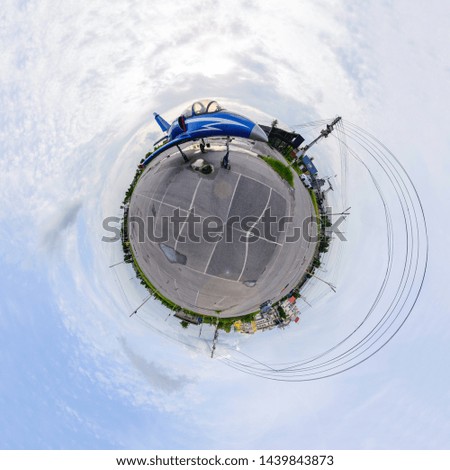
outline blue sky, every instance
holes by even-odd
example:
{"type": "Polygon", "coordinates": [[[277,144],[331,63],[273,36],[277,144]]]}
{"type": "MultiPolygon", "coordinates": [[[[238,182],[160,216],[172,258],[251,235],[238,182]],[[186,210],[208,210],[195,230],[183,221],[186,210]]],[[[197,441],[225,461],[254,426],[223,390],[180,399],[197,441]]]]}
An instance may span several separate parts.
{"type": "MultiPolygon", "coordinates": [[[[145,2],[64,2],[63,7],[44,2],[6,2],[1,22],[0,101],[0,261],[0,356],[2,365],[0,387],[0,440],[2,448],[449,448],[450,384],[447,376],[450,338],[446,202],[448,198],[449,119],[443,108],[450,98],[450,63],[445,47],[449,42],[449,5],[445,2],[286,2],[282,9],[272,2],[153,2],[151,7],[145,2]],[[424,289],[410,318],[393,340],[372,359],[340,376],[309,383],[281,383],[248,376],[208,359],[207,347],[168,321],[160,304],[149,302],[139,318],[127,316],[146,296],[123,265],[112,271],[108,266],[121,258],[120,246],[101,243],[103,216],[119,215],[119,205],[136,165],[158,133],[150,114],[165,111],[169,119],[195,98],[217,97],[259,118],[294,124],[341,115],[376,134],[395,153],[416,185],[426,210],[430,239],[430,264],[424,289]]],[[[367,211],[375,210],[370,191],[360,182],[350,181],[355,212],[348,226],[350,239],[338,270],[328,267],[338,286],[338,297],[324,296],[319,284],[310,294],[316,299],[314,312],[305,312],[301,330],[277,331],[241,343],[240,348],[276,361],[304,355],[349,328],[366,300],[368,286],[376,280],[377,244],[382,242],[374,229],[364,238],[367,211]]]]}

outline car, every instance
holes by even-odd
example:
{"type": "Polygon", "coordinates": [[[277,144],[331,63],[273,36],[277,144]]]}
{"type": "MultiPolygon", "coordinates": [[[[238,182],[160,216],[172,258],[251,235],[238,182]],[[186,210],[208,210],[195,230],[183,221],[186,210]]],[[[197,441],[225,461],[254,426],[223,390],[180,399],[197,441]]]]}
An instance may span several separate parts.
{"type": "Polygon", "coordinates": [[[302,174],[300,177],[300,178],[304,184],[308,189],[311,189],[312,187],[312,181],[310,176],[305,174],[302,174]]]}

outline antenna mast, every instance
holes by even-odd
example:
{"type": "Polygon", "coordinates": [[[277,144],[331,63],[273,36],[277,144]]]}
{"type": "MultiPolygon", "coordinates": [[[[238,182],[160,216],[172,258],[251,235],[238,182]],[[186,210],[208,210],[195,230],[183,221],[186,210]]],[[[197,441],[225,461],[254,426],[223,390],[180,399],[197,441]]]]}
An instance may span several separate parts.
{"type": "Polygon", "coordinates": [[[333,120],[331,124],[327,124],[326,128],[320,131],[320,135],[316,138],[310,143],[300,149],[300,151],[297,155],[297,159],[303,157],[308,150],[319,141],[323,138],[327,138],[330,133],[334,130],[334,127],[342,118],[339,116],[333,120]]]}

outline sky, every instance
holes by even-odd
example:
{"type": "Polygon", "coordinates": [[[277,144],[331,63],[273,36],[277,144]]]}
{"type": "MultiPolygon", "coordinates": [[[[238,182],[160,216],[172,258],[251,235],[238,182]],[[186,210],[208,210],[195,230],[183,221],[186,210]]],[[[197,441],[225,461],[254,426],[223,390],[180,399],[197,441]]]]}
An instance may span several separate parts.
{"type": "MultiPolygon", "coordinates": [[[[449,118],[443,107],[450,99],[450,60],[448,55],[450,6],[444,1],[381,2],[283,1],[283,7],[271,1],[113,2],[42,2],[3,2],[0,17],[0,325],[0,444],[7,449],[448,449],[450,432],[450,382],[447,374],[450,340],[446,203],[449,199],[449,118]],[[128,266],[108,267],[122,259],[120,244],[102,243],[102,219],[120,215],[120,203],[139,162],[159,135],[151,114],[157,110],[170,121],[194,99],[212,97],[267,124],[274,118],[290,126],[340,115],[375,135],[394,153],[416,187],[426,213],[429,241],[429,261],[425,284],[411,314],[396,336],[371,359],[341,374],[312,382],[282,382],[255,377],[228,367],[224,359],[210,360],[207,342],[198,341],[196,329],[185,332],[152,300],[131,320],[128,315],[147,297],[128,266]]],[[[226,337],[218,350],[222,358],[239,357],[233,348],[272,363],[305,359],[327,347],[357,324],[371,299],[371,286],[378,285],[385,245],[380,203],[361,164],[350,157],[345,189],[352,212],[345,229],[349,241],[330,252],[324,274],[338,286],[335,296],[316,280],[307,295],[314,308],[304,308],[301,325],[247,338],[226,337]]],[[[321,172],[336,171],[338,183],[343,181],[330,141],[314,157],[321,172]]],[[[395,228],[402,229],[393,194],[386,186],[384,194],[391,206],[395,228]]],[[[403,237],[395,237],[396,254],[402,257],[403,237]]],[[[345,209],[336,195],[335,207],[345,209]]]]}

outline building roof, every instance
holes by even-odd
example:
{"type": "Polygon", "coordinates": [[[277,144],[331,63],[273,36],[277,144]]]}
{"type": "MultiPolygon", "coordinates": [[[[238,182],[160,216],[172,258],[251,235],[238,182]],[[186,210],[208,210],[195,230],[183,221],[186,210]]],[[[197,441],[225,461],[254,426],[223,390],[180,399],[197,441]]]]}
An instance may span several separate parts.
{"type": "Polygon", "coordinates": [[[304,140],[304,139],[299,133],[287,131],[278,127],[274,127],[262,125],[259,125],[268,136],[270,143],[276,147],[284,148],[290,146],[295,149],[299,147],[304,140]]]}

